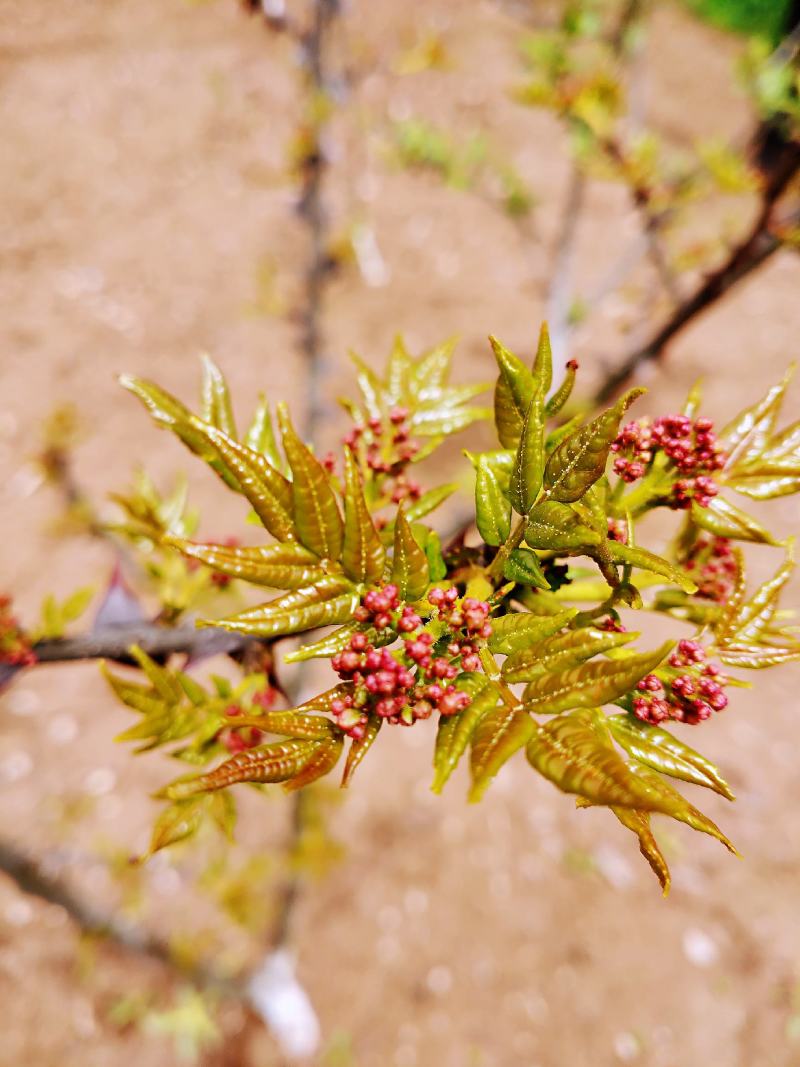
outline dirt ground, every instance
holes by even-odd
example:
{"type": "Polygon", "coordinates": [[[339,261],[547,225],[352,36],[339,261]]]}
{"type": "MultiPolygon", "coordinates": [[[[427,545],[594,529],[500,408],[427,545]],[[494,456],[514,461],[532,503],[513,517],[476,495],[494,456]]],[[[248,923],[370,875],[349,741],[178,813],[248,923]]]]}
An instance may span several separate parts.
{"type": "MultiPolygon", "coordinates": [[[[687,830],[664,827],[675,879],[666,903],[625,831],[600,812],[581,812],[517,760],[501,775],[480,807],[467,807],[460,776],[441,800],[428,793],[430,730],[399,731],[378,748],[332,821],[346,857],[305,895],[295,930],[300,974],[318,1010],[332,1067],[612,1067],[792,1067],[800,1062],[800,779],[797,772],[797,675],[773,671],[702,732],[702,748],[722,766],[740,799],[704,798],[706,811],[730,833],[745,857],[738,861],[687,830]]],[[[57,504],[28,463],[41,422],[58,402],[73,400],[89,426],[76,458],[78,478],[97,497],[125,484],[137,464],[164,483],[186,463],[180,447],[152,428],[114,380],[123,371],[150,377],[189,398],[195,389],[198,350],[211,350],[225,368],[242,411],[260,389],[302,405],[302,369],[290,309],[297,299],[303,248],[285,156],[298,115],[295,55],[287,41],[270,37],[231,2],[76,0],[68,5],[0,0],[0,127],[3,137],[0,314],[1,585],[32,615],[48,591],[63,594],[112,567],[106,545],[51,535],[57,504]],[[258,280],[275,267],[276,282],[267,307],[258,280]]],[[[332,122],[330,196],[333,218],[370,224],[390,276],[370,287],[354,267],[343,270],[330,288],[325,326],[333,370],[324,384],[329,397],[345,389],[344,354],[349,347],[379,361],[399,329],[414,349],[459,333],[458,379],[491,376],[485,334],[495,331],[512,349],[529,350],[540,319],[567,162],[555,121],[511,102],[521,5],[497,2],[353,0],[344,41],[355,82],[332,122]],[[539,203],[531,223],[515,224],[488,198],[392,166],[384,149],[386,120],[415,114],[450,123],[457,132],[483,129],[530,183],[539,203]],[[406,77],[394,72],[397,54],[428,28],[445,35],[449,68],[406,77]]],[[[129,723],[88,665],[36,670],[9,691],[0,710],[0,833],[45,855],[102,906],[120,901],[120,887],[104,860],[142,849],[155,808],[147,796],[171,772],[159,756],[135,760],[111,739],[129,723]]],[[[62,910],[30,900],[0,877],[0,1067],[114,1067],[136,1061],[158,1067],[176,1062],[167,1040],[113,1024],[108,1010],[124,996],[165,996],[170,984],[160,968],[107,946],[87,948],[62,910]]],[[[798,352],[800,259],[782,255],[683,335],[652,382],[666,411],[701,371],[712,383],[712,411],[722,420],[777,376],[798,352]]],[[[658,7],[648,55],[648,103],[657,126],[675,143],[747,129],[747,113],[729,74],[738,44],[663,4],[658,7]]],[[[142,921],[225,958],[258,954],[189,888],[197,863],[189,853],[157,860],[143,876],[142,921]]],[[[636,229],[621,189],[596,181],[581,229],[578,280],[591,287],[636,229]]],[[[618,348],[624,307],[616,297],[577,335],[576,352],[591,379],[618,348]]],[[[285,806],[277,800],[245,805],[241,854],[268,854],[284,832],[285,806]]],[[[214,518],[209,534],[235,530],[241,510],[197,464],[189,470],[193,500],[214,518]]],[[[274,1044],[264,1035],[236,1042],[240,1018],[224,1015],[229,1064],[277,1064],[274,1044]]],[[[797,528],[797,503],[789,499],[771,509],[783,534],[797,528]]]]}

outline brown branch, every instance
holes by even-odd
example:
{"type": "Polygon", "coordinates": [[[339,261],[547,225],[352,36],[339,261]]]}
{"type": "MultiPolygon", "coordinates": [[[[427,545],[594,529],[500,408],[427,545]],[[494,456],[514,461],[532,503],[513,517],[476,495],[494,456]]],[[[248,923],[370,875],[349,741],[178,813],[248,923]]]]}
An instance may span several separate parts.
{"type": "MultiPolygon", "coordinates": [[[[700,314],[713,305],[732,288],[768,260],[783,244],[782,238],[774,229],[773,214],[777,202],[800,169],[800,145],[794,145],[785,154],[780,167],[773,172],[763,191],[759,210],[753,225],[741,241],[733,247],[726,261],[702,281],[694,293],[680,304],[666,322],[658,328],[651,338],[627,356],[620,366],[607,375],[595,397],[598,403],[607,402],[629,381],[640,366],[659,359],[669,342],[700,314]]],[[[790,227],[800,222],[800,213],[795,213],[788,222],[790,227]]]]}
{"type": "Polygon", "coordinates": [[[255,639],[216,628],[198,628],[190,626],[167,628],[151,623],[129,626],[109,626],[80,636],[49,639],[38,642],[32,647],[38,663],[51,663],[102,658],[123,662],[131,662],[130,647],[136,644],[154,659],[184,652],[194,657],[236,653],[242,650],[255,639]]]}

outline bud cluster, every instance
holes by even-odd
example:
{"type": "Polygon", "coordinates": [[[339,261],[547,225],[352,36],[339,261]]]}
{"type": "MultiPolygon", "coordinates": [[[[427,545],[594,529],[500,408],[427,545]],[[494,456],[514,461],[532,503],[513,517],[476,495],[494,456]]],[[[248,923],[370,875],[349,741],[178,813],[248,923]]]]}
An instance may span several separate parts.
{"type": "Polygon", "coordinates": [[[674,414],[660,417],[651,423],[647,420],[634,421],[625,425],[610,447],[617,455],[612,469],[624,481],[630,483],[643,477],[657,452],[661,452],[668,458],[680,476],[673,485],[668,505],[675,509],[688,509],[693,502],[706,508],[719,490],[711,474],[725,466],[725,455],[717,440],[712,421],[704,416],[693,421],[687,415],[674,414]]]}
{"type": "Polygon", "coordinates": [[[0,596],[0,663],[16,666],[32,666],[36,661],[36,656],[32,649],[28,639],[11,610],[11,598],[7,596],[0,596]]]}
{"type": "Polygon", "coordinates": [[[388,414],[388,422],[380,417],[371,417],[365,425],[356,425],[344,436],[343,443],[354,451],[362,441],[365,447],[366,464],[372,472],[394,477],[394,484],[391,495],[392,502],[397,503],[407,499],[414,500],[418,499],[422,491],[420,484],[406,475],[405,469],[420,449],[420,443],[412,439],[408,409],[395,406],[388,414]]]}
{"type": "Polygon", "coordinates": [[[732,543],[728,538],[702,533],[693,545],[689,556],[684,563],[684,567],[692,576],[698,588],[698,596],[721,603],[725,602],[733,591],[737,573],[737,566],[732,543]]]}
{"type": "Polygon", "coordinates": [[[418,720],[428,719],[435,711],[444,716],[457,714],[469,704],[469,695],[457,689],[452,681],[462,672],[473,672],[480,669],[479,646],[491,633],[489,604],[472,597],[459,598],[458,589],[432,589],[428,601],[449,632],[437,640],[424,626],[421,616],[410,606],[400,604],[397,586],[391,585],[368,591],[354,614],[357,620],[378,630],[391,630],[404,641],[401,649],[375,648],[364,632],[353,633],[347,648],[332,657],[332,666],[342,680],[352,686],[352,690],[336,697],[331,703],[331,711],[338,725],[354,739],[364,737],[369,713],[374,714],[391,723],[409,726],[418,720]]]}
{"type": "Polygon", "coordinates": [[[707,662],[705,650],[697,641],[681,640],[669,658],[669,666],[681,673],[669,672],[670,680],[663,680],[654,674],[646,675],[637,685],[637,694],[633,699],[633,712],[640,720],[656,725],[669,719],[694,725],[711,717],[714,711],[723,711],[729,701],[723,690],[728,681],[717,665],[707,662]]]}
{"type": "MultiPolygon", "coordinates": [[[[252,748],[262,743],[265,734],[258,727],[250,725],[246,726],[237,726],[235,720],[247,714],[240,704],[232,703],[226,707],[224,713],[227,718],[232,720],[231,725],[223,728],[218,732],[216,738],[231,754],[235,755],[252,748]]],[[[277,696],[277,691],[269,685],[265,686],[251,696],[251,700],[255,706],[252,713],[257,714],[271,709],[277,696]]]]}

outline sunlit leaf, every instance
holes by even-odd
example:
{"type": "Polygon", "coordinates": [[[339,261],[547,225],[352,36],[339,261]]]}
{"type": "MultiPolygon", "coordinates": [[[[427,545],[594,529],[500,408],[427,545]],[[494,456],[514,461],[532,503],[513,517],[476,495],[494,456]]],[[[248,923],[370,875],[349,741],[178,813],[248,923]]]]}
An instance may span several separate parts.
{"type": "Polygon", "coordinates": [[[532,547],[539,549],[573,552],[582,551],[601,542],[601,536],[584,523],[572,508],[556,501],[547,501],[537,505],[529,514],[525,535],[526,542],[532,547]]]}
{"type": "Polygon", "coordinates": [[[398,588],[402,599],[410,601],[418,600],[426,593],[429,583],[429,566],[427,558],[415,539],[401,504],[395,522],[394,548],[391,580],[398,588]]]}
{"type": "Polygon", "coordinates": [[[325,572],[319,565],[318,557],[297,543],[289,542],[265,546],[243,547],[196,543],[181,538],[167,537],[164,542],[176,548],[186,556],[199,561],[217,572],[255,584],[280,589],[293,590],[303,588],[325,577],[325,572]]]}
{"type": "Polygon", "coordinates": [[[527,682],[545,674],[558,672],[573,667],[613,648],[620,647],[639,636],[634,633],[614,633],[587,627],[553,635],[538,642],[533,646],[521,649],[506,658],[501,670],[502,677],[507,683],[527,682]]]}
{"type": "Polygon", "coordinates": [[[469,794],[470,803],[480,800],[494,777],[511,756],[526,744],[535,728],[533,721],[523,709],[502,704],[481,717],[472,733],[471,740],[470,766],[472,785],[469,794]]]}
{"type": "Polygon", "coordinates": [[[572,620],[579,610],[571,607],[550,616],[537,615],[529,612],[514,612],[491,619],[492,633],[488,640],[489,649],[494,653],[508,655],[518,650],[532,646],[543,639],[558,632],[572,620]]]}
{"type": "Polygon", "coordinates": [[[383,720],[380,716],[370,715],[368,719],[363,737],[352,740],[349,748],[341,783],[342,788],[348,787],[356,771],[374,742],[381,728],[383,720]]]}
{"type": "Polygon", "coordinates": [[[236,755],[208,773],[175,782],[162,791],[167,799],[178,800],[228,787],[242,782],[265,783],[284,782],[298,775],[318,746],[319,742],[304,740],[285,740],[247,750],[236,755]]]}
{"type": "Polygon", "coordinates": [[[244,611],[236,615],[216,620],[205,619],[197,621],[199,626],[211,626],[260,637],[267,637],[292,634],[320,626],[348,622],[359,602],[358,594],[346,580],[330,576],[312,586],[291,592],[268,603],[244,611]]]}
{"type": "Polygon", "coordinates": [[[550,588],[535,552],[529,549],[513,549],[510,554],[503,568],[503,576],[508,580],[546,590],[550,588]]]}
{"type": "Polygon", "coordinates": [[[226,380],[220,369],[207,353],[201,356],[203,367],[202,404],[202,419],[235,440],[237,436],[231,400],[226,380]]]}
{"type": "Polygon", "coordinates": [[[701,528],[718,536],[739,540],[774,545],[779,544],[765,528],[755,519],[722,497],[718,496],[712,499],[707,507],[699,507],[696,503],[692,503],[691,514],[692,521],[701,528]]]}
{"type": "Polygon", "coordinates": [[[339,761],[343,749],[344,737],[341,733],[319,743],[295,776],[284,783],[283,788],[288,792],[299,790],[331,772],[339,761]]]}
{"type": "Polygon", "coordinates": [[[687,573],[661,557],[645,549],[635,546],[631,546],[609,539],[606,543],[607,551],[615,562],[626,564],[660,575],[688,593],[696,593],[697,587],[687,573]]]}
{"type": "Polygon", "coordinates": [[[471,694],[472,700],[465,710],[454,716],[440,716],[434,754],[434,780],[431,788],[434,793],[440,793],[458,764],[469,743],[478,724],[486,713],[496,706],[499,698],[496,685],[483,675],[469,675],[459,681],[458,688],[471,694]]]}
{"type": "Polygon", "coordinates": [[[344,461],[345,467],[345,520],[342,553],[342,564],[346,574],[356,582],[376,583],[382,578],[385,561],[385,551],[366,502],[359,472],[351,450],[345,449],[344,461]]]}
{"type": "Polygon", "coordinates": [[[632,831],[638,838],[640,851],[657,877],[665,897],[668,895],[671,883],[669,868],[653,833],[650,824],[650,813],[629,808],[612,806],[611,810],[624,827],[632,831]]]}
{"type": "Polygon", "coordinates": [[[278,417],[284,448],[293,475],[292,486],[293,516],[300,541],[308,548],[322,558],[339,561],[343,540],[343,525],[335,495],[327,473],[320,463],[295,432],[284,405],[278,405],[278,417]]]}

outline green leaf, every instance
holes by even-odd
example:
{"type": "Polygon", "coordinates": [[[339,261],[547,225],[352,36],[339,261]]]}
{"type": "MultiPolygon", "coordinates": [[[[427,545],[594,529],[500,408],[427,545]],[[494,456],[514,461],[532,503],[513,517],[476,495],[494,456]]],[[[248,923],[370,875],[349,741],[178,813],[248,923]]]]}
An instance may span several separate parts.
{"type": "Polygon", "coordinates": [[[330,720],[319,714],[307,714],[298,708],[278,711],[270,711],[257,717],[257,724],[264,732],[284,737],[306,740],[326,741],[339,736],[338,729],[330,720]]]}
{"type": "Polygon", "coordinates": [[[230,396],[226,380],[220,369],[207,353],[201,356],[203,367],[202,403],[202,419],[235,440],[237,436],[230,396]]]}
{"type": "Polygon", "coordinates": [[[397,404],[406,403],[408,399],[407,383],[413,367],[413,361],[406,347],[402,336],[398,334],[395,338],[389,357],[386,370],[386,383],[388,395],[391,403],[397,404]]]}
{"type": "Polygon", "coordinates": [[[676,738],[665,729],[643,722],[627,714],[609,716],[606,720],[614,739],[631,755],[642,764],[671,777],[708,788],[730,800],[735,800],[734,795],[714,764],[693,749],[676,738]]]}
{"type": "Polygon", "coordinates": [[[431,389],[440,390],[445,386],[447,379],[456,343],[456,338],[450,338],[422,355],[416,362],[411,377],[411,385],[412,393],[417,396],[431,389]]]}
{"type": "Polygon", "coordinates": [[[164,702],[170,705],[179,703],[183,694],[182,688],[175,674],[166,668],[159,665],[137,645],[131,645],[130,653],[155,690],[164,702]]]}
{"type": "Polygon", "coordinates": [[[571,396],[575,383],[578,365],[574,360],[570,360],[566,365],[565,376],[561,384],[552,395],[547,402],[545,408],[546,416],[551,417],[559,413],[563,408],[571,396]]]}
{"type": "Polygon", "coordinates": [[[238,754],[208,773],[171,783],[162,793],[168,799],[179,800],[229,787],[242,782],[269,783],[285,782],[298,775],[318,746],[319,742],[304,740],[286,740],[254,748],[238,754]]]}
{"type": "Polygon", "coordinates": [[[369,715],[363,738],[352,740],[348,753],[341,783],[342,788],[348,787],[356,771],[374,742],[381,728],[383,720],[379,715],[369,715]]]}
{"type": "Polygon", "coordinates": [[[250,449],[265,456],[275,469],[281,471],[283,467],[283,462],[278,450],[268,403],[263,395],[260,395],[258,404],[251,424],[246,435],[244,442],[250,449]]]}
{"type": "Polygon", "coordinates": [[[347,622],[352,619],[353,613],[359,602],[359,595],[345,579],[329,576],[314,585],[290,592],[274,600],[226,618],[198,620],[197,625],[214,627],[265,638],[279,635],[283,636],[322,626],[347,622]]]}
{"type": "Polygon", "coordinates": [[[236,481],[237,490],[245,496],[264,527],[278,540],[284,541],[294,539],[296,530],[291,515],[292,496],[290,483],[269,462],[264,456],[242,445],[215,428],[195,420],[194,428],[207,446],[215,452],[218,462],[236,481]]]}
{"type": "Polygon", "coordinates": [[[490,336],[489,340],[494,352],[500,375],[495,391],[494,406],[494,414],[500,440],[504,448],[516,449],[519,443],[526,414],[532,400],[534,390],[533,375],[515,355],[508,350],[494,337],[490,336]]]}
{"type": "Polygon", "coordinates": [[[438,533],[432,530],[428,530],[424,548],[425,554],[428,562],[430,583],[440,581],[446,577],[447,573],[447,566],[443,556],[441,542],[438,533]]]}
{"type": "Polygon", "coordinates": [[[296,434],[284,404],[277,408],[284,449],[293,475],[292,488],[293,514],[300,541],[308,548],[322,558],[338,561],[342,552],[343,526],[335,495],[326,471],[312,453],[296,434]]]}
{"type": "Polygon", "coordinates": [[[549,498],[565,503],[577,501],[596,480],[604,473],[610,446],[616,436],[622,416],[630,406],[645,390],[637,388],[629,391],[612,407],[584,427],[561,442],[549,458],[544,473],[544,490],[549,498]]]}
{"type": "Polygon", "coordinates": [[[510,533],[511,505],[508,494],[510,471],[514,458],[509,451],[484,453],[477,456],[467,454],[476,471],[475,499],[476,503],[476,523],[480,534],[487,545],[498,546],[504,543],[510,533]]]}
{"type": "Polygon", "coordinates": [[[531,547],[546,550],[584,553],[588,548],[600,544],[602,539],[599,534],[583,523],[575,511],[567,505],[554,501],[547,501],[537,505],[529,514],[525,535],[525,540],[531,547]]]}
{"type": "Polygon", "coordinates": [[[458,486],[454,483],[440,486],[423,493],[419,498],[408,506],[406,516],[410,523],[416,522],[435,510],[451,496],[458,486]]]}
{"type": "Polygon", "coordinates": [[[530,612],[514,612],[491,619],[492,633],[488,640],[488,646],[491,652],[498,654],[509,655],[520,649],[531,647],[541,640],[558,632],[572,620],[579,611],[575,608],[571,608],[549,616],[537,615],[530,612]]]}
{"type": "Polygon", "coordinates": [[[501,676],[506,683],[528,682],[545,674],[554,673],[573,667],[613,648],[620,647],[639,636],[634,633],[612,633],[589,627],[552,635],[530,647],[518,650],[506,659],[501,670],[501,676]]]}
{"type": "Polygon", "coordinates": [[[382,578],[385,561],[384,548],[365,499],[360,475],[351,450],[346,447],[344,457],[345,491],[345,519],[342,564],[345,572],[353,581],[376,584],[382,578]]]}
{"type": "Polygon", "coordinates": [[[379,379],[372,369],[354,352],[350,350],[349,354],[357,370],[356,380],[370,418],[381,418],[383,413],[380,399],[382,391],[382,385],[379,379]]]}
{"type": "Polygon", "coordinates": [[[283,788],[288,792],[299,790],[330,773],[335,767],[342,753],[344,738],[342,733],[328,738],[317,745],[296,775],[284,783],[283,788]]]}
{"type": "Polygon", "coordinates": [[[713,498],[707,507],[699,507],[696,503],[692,504],[691,519],[699,527],[718,536],[743,541],[776,545],[780,543],[756,520],[722,497],[718,496],[713,498]]]}
{"type": "Polygon", "coordinates": [[[725,666],[746,669],[761,669],[780,665],[800,660],[800,645],[793,647],[776,647],[761,645],[732,645],[720,650],[719,659],[725,666]]]}
{"type": "Polygon", "coordinates": [[[727,453],[726,469],[730,470],[741,464],[745,464],[760,455],[766,446],[786,391],[794,372],[793,365],[781,381],[769,389],[761,399],[741,412],[721,431],[720,440],[727,453]]]}
{"type": "Polygon", "coordinates": [[[451,716],[440,716],[434,754],[434,780],[431,788],[434,793],[440,793],[454,771],[467,747],[479,722],[497,704],[499,697],[496,685],[483,675],[467,675],[458,681],[457,688],[470,693],[472,697],[471,703],[459,714],[451,716]]]}
{"type": "Polygon", "coordinates": [[[151,686],[147,686],[128,681],[112,673],[105,661],[101,661],[100,666],[101,673],[121,702],[146,717],[154,717],[167,711],[167,705],[163,698],[154,692],[151,686]]]}
{"type": "Polygon", "coordinates": [[[779,607],[780,597],[786,585],[793,575],[795,566],[793,547],[793,541],[790,541],[787,558],[772,578],[763,583],[747,602],[737,604],[734,616],[727,616],[724,637],[724,644],[747,644],[751,642],[757,643],[771,624],[779,607]]]}
{"type": "Polygon", "coordinates": [[[592,661],[561,672],[543,675],[528,683],[524,695],[524,703],[527,710],[536,714],[554,714],[573,708],[590,708],[613,702],[624,696],[646,675],[652,672],[664,659],[672,647],[673,642],[668,642],[652,652],[621,656],[612,660],[592,661]]]}
{"type": "Polygon", "coordinates": [[[509,494],[513,506],[520,515],[527,515],[536,502],[542,483],[544,464],[544,417],[543,412],[544,394],[541,383],[537,383],[523,422],[521,436],[509,485],[509,494]]]}
{"type": "Polygon", "coordinates": [[[540,388],[544,399],[550,389],[552,384],[552,350],[547,322],[541,324],[533,370],[534,388],[540,388]]]}
{"type": "Polygon", "coordinates": [[[469,802],[478,802],[500,769],[514,753],[528,742],[535,728],[535,724],[527,713],[518,707],[510,707],[503,704],[481,716],[472,734],[471,743],[470,765],[472,784],[469,794],[469,802]]]}
{"type": "Polygon", "coordinates": [[[146,857],[151,856],[162,849],[195,836],[202,822],[202,805],[193,799],[173,803],[162,811],[154,825],[150,843],[146,857]]]}
{"type": "Polygon", "coordinates": [[[185,556],[197,560],[217,572],[255,584],[278,589],[295,590],[308,586],[324,578],[326,573],[319,565],[318,557],[297,543],[289,542],[265,546],[243,547],[195,543],[176,537],[165,537],[164,543],[176,548],[185,556]]]}
{"type": "Polygon", "coordinates": [[[503,568],[503,576],[508,580],[546,590],[550,588],[535,552],[529,549],[520,548],[512,550],[503,568]]]}
{"type": "Polygon", "coordinates": [[[796,469],[779,471],[775,467],[773,473],[764,473],[760,468],[743,468],[726,479],[726,486],[743,495],[756,500],[774,499],[800,492],[800,470],[796,469]]]}
{"type": "Polygon", "coordinates": [[[697,592],[697,587],[686,572],[659,556],[645,549],[620,543],[609,539],[606,543],[606,547],[612,559],[616,562],[633,566],[660,575],[690,594],[697,592]]]}
{"type": "Polygon", "coordinates": [[[671,883],[669,868],[650,826],[650,813],[623,807],[612,807],[611,810],[623,826],[635,833],[638,839],[641,854],[646,860],[656,876],[661,886],[664,897],[668,896],[671,883]]]}
{"type": "Polygon", "coordinates": [[[415,539],[404,512],[403,505],[399,506],[395,523],[394,546],[391,581],[398,587],[401,599],[408,601],[418,600],[425,594],[429,585],[429,566],[427,558],[415,539]]]}

